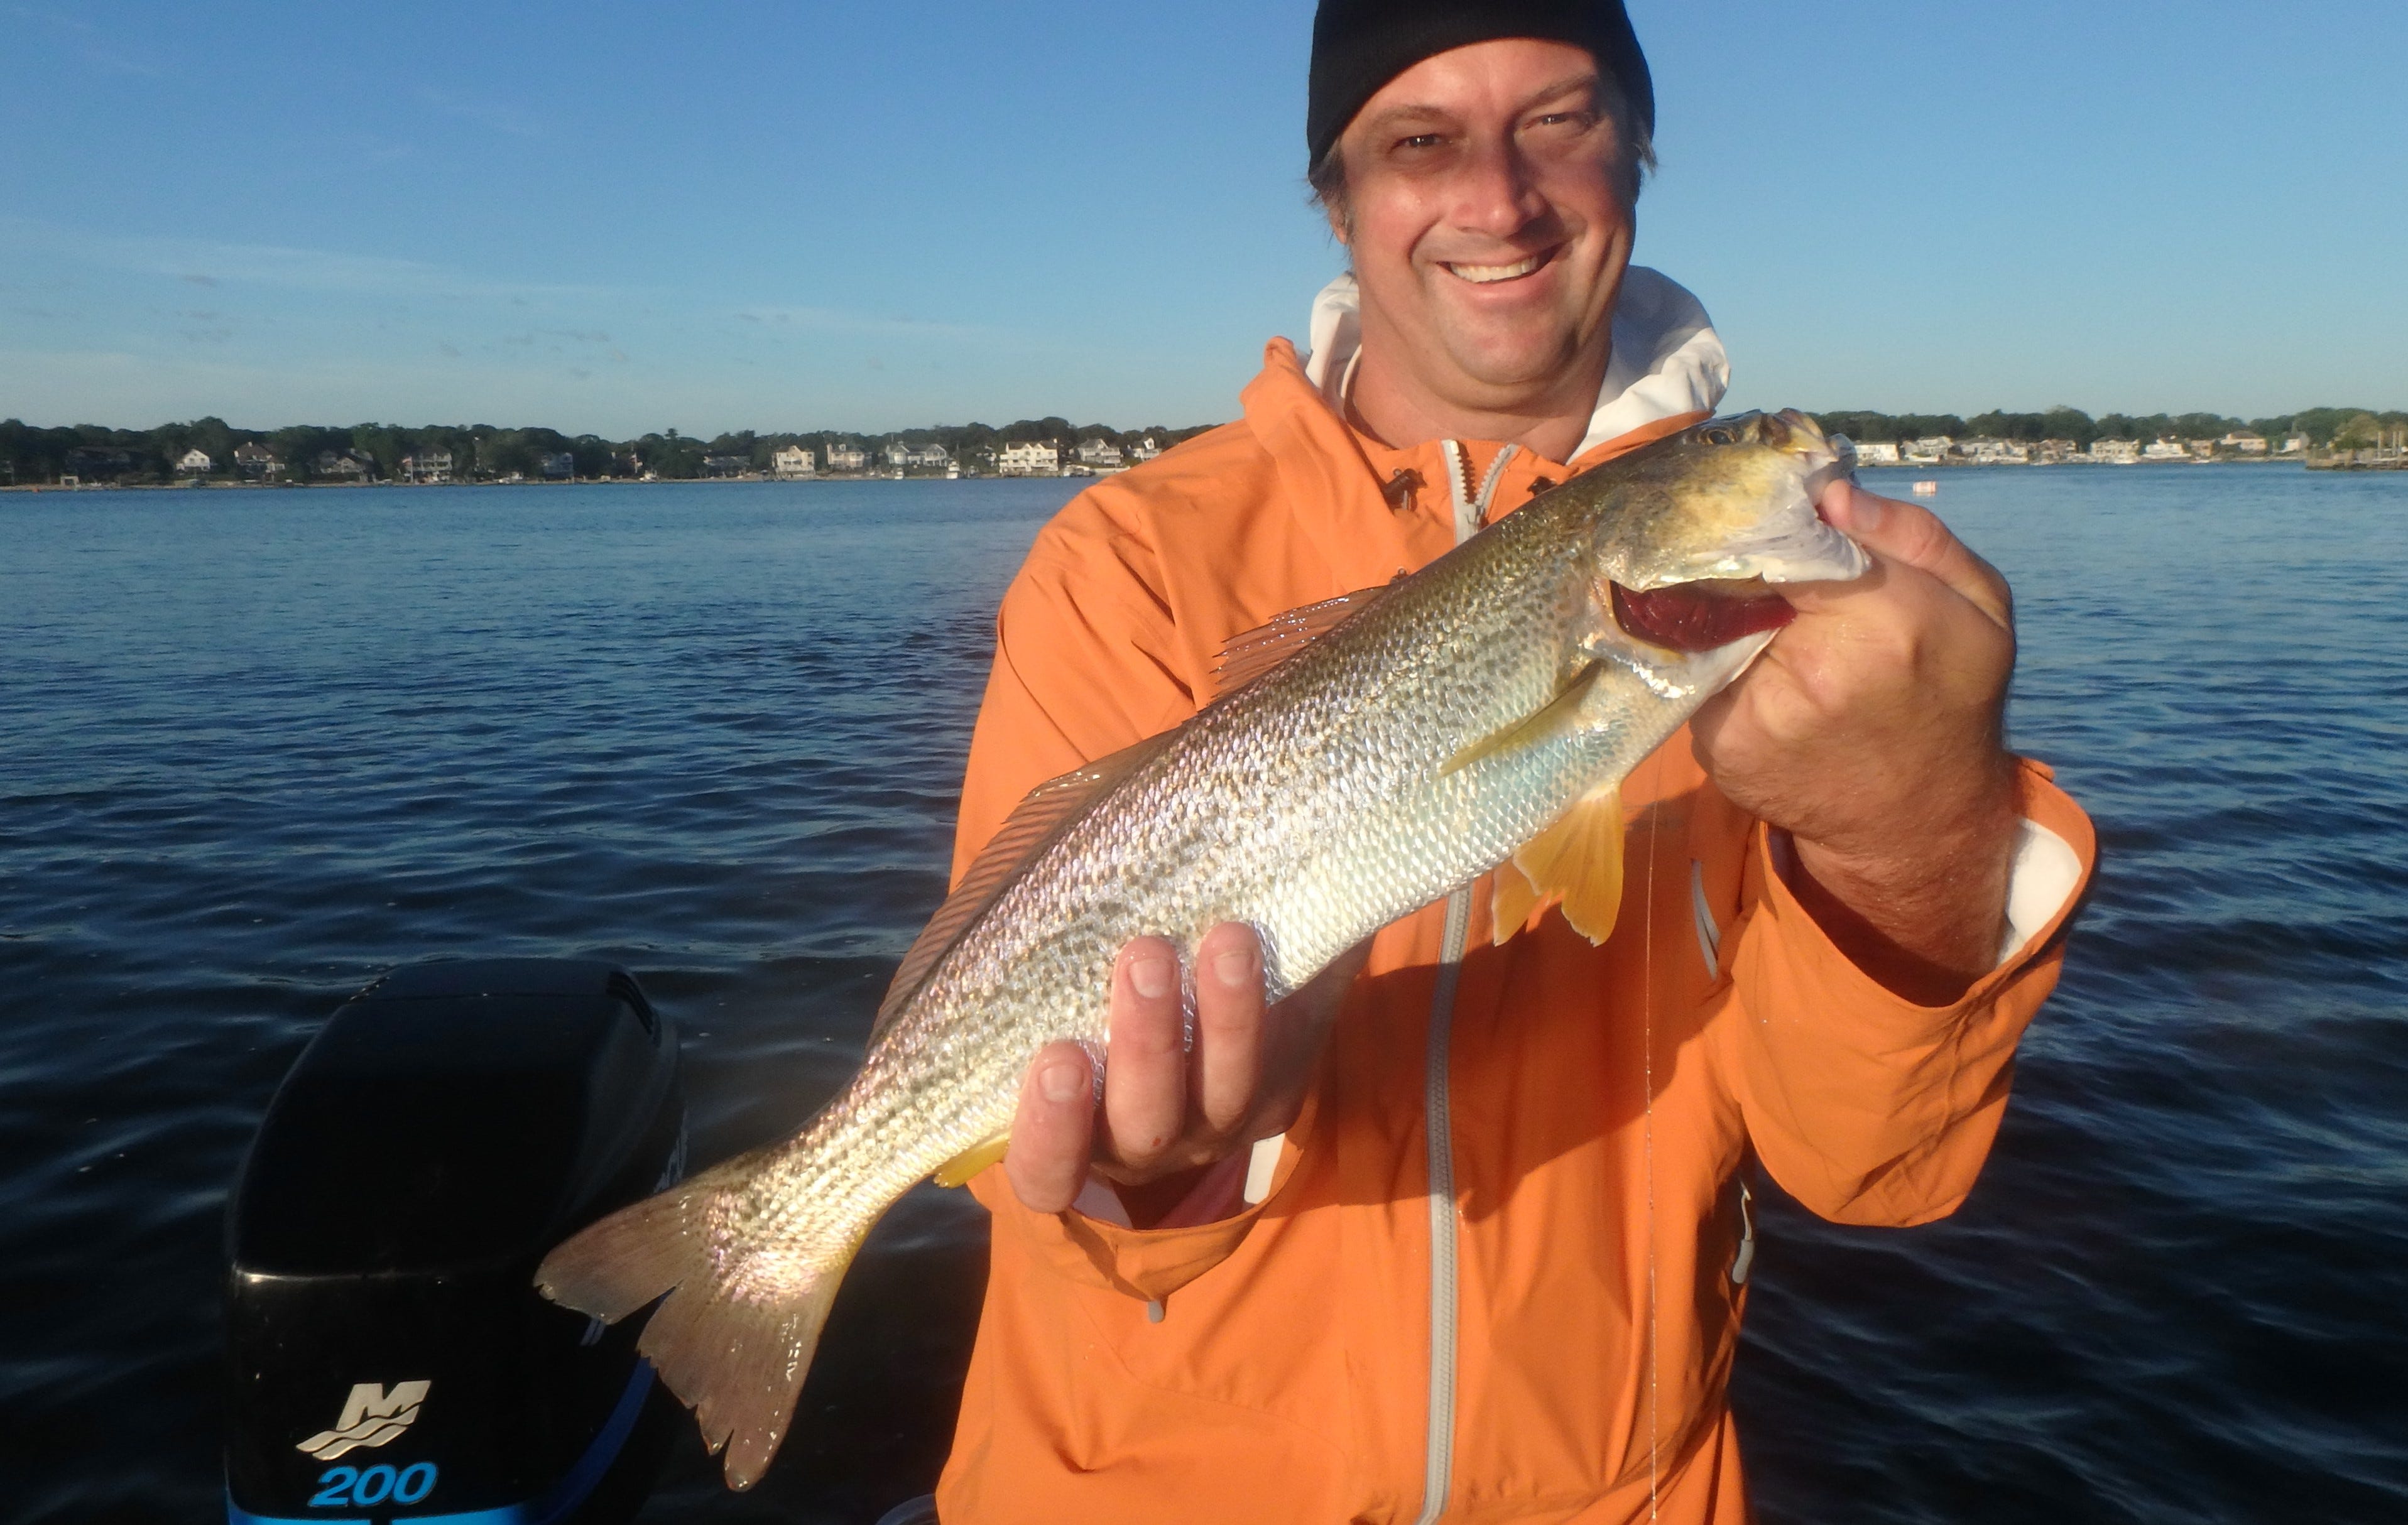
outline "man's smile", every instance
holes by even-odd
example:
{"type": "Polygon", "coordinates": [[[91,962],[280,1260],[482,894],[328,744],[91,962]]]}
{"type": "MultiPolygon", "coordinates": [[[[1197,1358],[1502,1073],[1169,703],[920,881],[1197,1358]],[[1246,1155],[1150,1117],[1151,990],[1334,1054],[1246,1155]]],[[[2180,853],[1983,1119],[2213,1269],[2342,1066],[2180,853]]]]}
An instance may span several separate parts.
{"type": "Polygon", "coordinates": [[[1506,264],[1475,264],[1465,262],[1438,262],[1451,274],[1468,282],[1484,285],[1521,278],[1534,273],[1550,262],[1558,250],[1552,248],[1506,264]]]}

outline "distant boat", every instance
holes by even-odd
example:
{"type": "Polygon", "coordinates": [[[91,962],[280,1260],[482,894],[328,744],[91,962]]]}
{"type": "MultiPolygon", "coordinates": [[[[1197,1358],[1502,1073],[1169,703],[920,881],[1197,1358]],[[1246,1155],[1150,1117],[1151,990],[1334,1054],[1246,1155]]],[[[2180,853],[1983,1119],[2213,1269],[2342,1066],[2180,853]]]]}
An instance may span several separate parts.
{"type": "Polygon", "coordinates": [[[1937,494],[1940,486],[1936,479],[1918,479],[1913,483],[1912,490],[1913,494],[1918,496],[1932,496],[1937,494]]]}

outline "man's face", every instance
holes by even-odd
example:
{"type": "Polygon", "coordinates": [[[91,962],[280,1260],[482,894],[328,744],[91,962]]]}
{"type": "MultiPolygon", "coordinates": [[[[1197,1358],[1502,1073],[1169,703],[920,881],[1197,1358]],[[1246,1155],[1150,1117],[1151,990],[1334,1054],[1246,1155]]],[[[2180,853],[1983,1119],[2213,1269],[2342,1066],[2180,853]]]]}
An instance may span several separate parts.
{"type": "Polygon", "coordinates": [[[1383,86],[1360,110],[1339,139],[1346,184],[1342,208],[1332,207],[1333,228],[1348,246],[1362,290],[1367,336],[1386,329],[1402,349],[1387,356],[1447,402],[1498,410],[1540,401],[1598,358],[1633,236],[1629,155],[1592,55],[1571,44],[1504,38],[1459,48],[1426,59],[1383,86]]]}

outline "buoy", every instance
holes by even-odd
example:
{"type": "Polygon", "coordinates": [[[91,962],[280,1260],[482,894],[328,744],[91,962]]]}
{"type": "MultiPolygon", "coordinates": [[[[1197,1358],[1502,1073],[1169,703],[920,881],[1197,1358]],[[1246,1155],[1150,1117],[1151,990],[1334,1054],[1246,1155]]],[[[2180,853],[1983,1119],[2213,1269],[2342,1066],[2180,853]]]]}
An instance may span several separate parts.
{"type": "Polygon", "coordinates": [[[1936,479],[1919,479],[1913,483],[1912,492],[1914,496],[1935,496],[1940,486],[1936,479]]]}

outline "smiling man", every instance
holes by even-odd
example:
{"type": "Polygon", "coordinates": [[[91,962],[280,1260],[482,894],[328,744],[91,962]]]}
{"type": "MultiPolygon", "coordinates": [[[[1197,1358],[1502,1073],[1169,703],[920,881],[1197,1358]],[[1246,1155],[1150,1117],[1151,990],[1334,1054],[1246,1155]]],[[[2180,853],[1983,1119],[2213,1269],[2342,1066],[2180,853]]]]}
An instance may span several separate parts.
{"type": "MultiPolygon", "coordinates": [[[[1838,484],[1821,508],[1875,557],[1858,582],[1785,589],[1798,615],[1754,667],[1625,782],[1627,892],[1613,936],[1595,948],[1548,910],[1496,947],[1486,879],[1383,932],[1298,995],[1268,1007],[1253,930],[1215,928],[1184,970],[1170,942],[1140,938],[1120,958],[1105,1062],[1059,1044],[1031,1064],[1006,1162],[973,1183],[994,1218],[990,1288],[939,1508],[946,1521],[1716,1521],[1745,1518],[1738,1447],[1724,1397],[1754,1250],[1742,1177],[1751,1157],[1809,1208],[1843,1222],[1906,1225],[1946,1215],[1969,1191],[2002,1114],[2014,1044],[2056,978],[2060,938],[2094,851],[2082,812],[2001,742],[2014,637],[2006,586],[1928,513],[1838,484]]],[[[1029,788],[1184,720],[1210,699],[1223,644],[1284,612],[1416,569],[1556,481],[1709,416],[1727,380],[1724,349],[1696,297],[1628,259],[1655,114],[1648,69],[1619,3],[1329,0],[1316,18],[1308,133],[1312,182],[1353,265],[1314,304],[1309,358],[1274,339],[1237,421],[1082,494],[1041,534],[1009,593],[963,795],[957,877],[1029,788]]]]}

